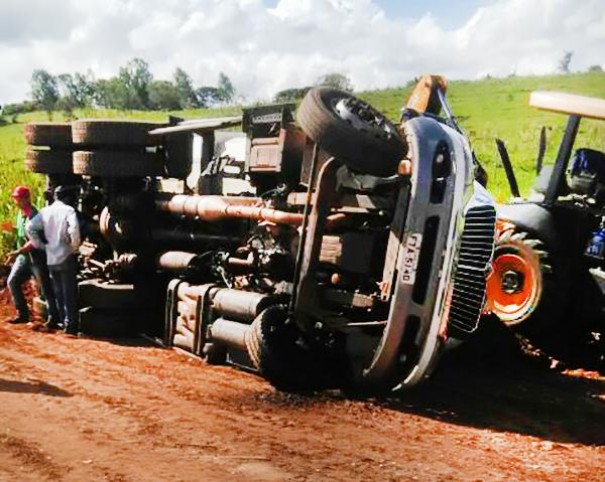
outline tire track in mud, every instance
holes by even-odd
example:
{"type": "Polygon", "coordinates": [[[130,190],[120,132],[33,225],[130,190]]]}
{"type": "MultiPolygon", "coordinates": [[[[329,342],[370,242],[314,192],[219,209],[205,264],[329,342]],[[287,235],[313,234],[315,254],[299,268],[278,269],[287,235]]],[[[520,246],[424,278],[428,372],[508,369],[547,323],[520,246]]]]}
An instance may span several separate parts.
{"type": "MultiPolygon", "coordinates": [[[[157,470],[144,472],[150,476],[170,476],[167,468],[171,459],[175,468],[194,467],[181,473],[183,478],[201,471],[210,478],[219,473],[241,478],[288,480],[365,480],[378,477],[383,480],[426,479],[426,475],[435,480],[457,479],[463,473],[466,479],[501,480],[547,480],[565,475],[591,480],[592,471],[603,459],[603,450],[568,445],[542,450],[542,441],[533,437],[462,426],[391,409],[384,402],[347,400],[336,394],[321,394],[311,397],[276,392],[255,376],[229,368],[207,366],[173,352],[156,348],[127,347],[97,340],[74,339],[0,327],[0,364],[17,377],[34,376],[71,393],[82,413],[61,415],[67,425],[82,426],[79,435],[90,449],[106,453],[101,461],[95,463],[94,474],[119,481],[136,480],[123,466],[129,458],[129,445],[156,454],[157,470]],[[111,451],[119,453],[113,464],[109,463],[111,451]]],[[[145,459],[138,456],[131,464],[145,464],[145,459]]]]}
{"type": "Polygon", "coordinates": [[[37,445],[9,433],[0,434],[0,450],[11,456],[30,471],[35,473],[37,478],[43,479],[51,481],[58,480],[61,475],[66,469],[59,466],[50,460],[48,456],[37,445]]]}
{"type": "MultiPolygon", "coordinates": [[[[289,408],[292,403],[296,398],[294,397],[280,397],[278,393],[278,399],[286,403],[280,403],[278,404],[289,408]]],[[[267,421],[273,425],[280,425],[276,421],[276,416],[269,416],[267,421]]],[[[363,425],[367,425],[364,420],[360,420],[356,428],[362,428],[366,429],[371,428],[371,424],[370,426],[363,427],[363,425]]],[[[322,405],[316,402],[306,404],[312,409],[316,406],[322,405]]],[[[236,423],[237,423],[237,417],[227,417],[236,423]]],[[[186,393],[186,398],[189,398],[190,393],[186,393]]],[[[378,412],[375,408],[373,411],[378,412]]],[[[355,454],[351,454],[353,458],[355,454]]],[[[375,462],[374,459],[370,461],[375,462]]],[[[288,410],[289,413],[292,410],[288,410]]],[[[338,423],[338,421],[335,422],[338,423]]]]}

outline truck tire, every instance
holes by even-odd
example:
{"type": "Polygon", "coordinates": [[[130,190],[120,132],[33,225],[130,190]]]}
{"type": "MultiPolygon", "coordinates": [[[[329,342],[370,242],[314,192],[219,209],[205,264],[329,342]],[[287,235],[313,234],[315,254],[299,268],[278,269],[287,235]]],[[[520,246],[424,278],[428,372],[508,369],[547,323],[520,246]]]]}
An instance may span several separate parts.
{"type": "Polygon", "coordinates": [[[251,325],[246,335],[245,340],[248,354],[254,366],[262,376],[278,389],[286,391],[303,392],[335,387],[337,383],[333,374],[332,366],[328,360],[332,361],[327,355],[302,344],[295,323],[286,323],[287,313],[284,308],[276,305],[267,308],[258,315],[251,325]]]}
{"type": "Polygon", "coordinates": [[[52,175],[73,174],[72,159],[72,153],[68,151],[44,150],[28,150],[26,153],[25,162],[24,162],[26,169],[32,172],[43,174],[52,175]]]}
{"type": "Polygon", "coordinates": [[[28,123],[24,129],[26,143],[30,145],[39,146],[45,146],[65,148],[70,148],[73,146],[71,124],[69,123],[28,123]]]}
{"type": "Polygon", "coordinates": [[[406,145],[393,124],[380,113],[368,104],[345,92],[330,88],[320,87],[311,89],[304,98],[298,110],[297,119],[304,132],[325,151],[359,173],[385,177],[396,174],[399,163],[406,153],[406,145]]]}
{"type": "Polygon", "coordinates": [[[532,237],[526,232],[512,228],[498,234],[492,263],[493,271],[487,281],[487,308],[507,325],[528,336],[538,337],[556,329],[568,312],[568,295],[563,280],[562,263],[547,251],[545,244],[540,240],[532,237]]]}
{"type": "Polygon", "coordinates": [[[163,175],[163,170],[164,160],[160,155],[152,153],[140,152],[106,151],[76,151],[73,155],[73,172],[77,174],[90,176],[114,178],[159,176],[163,175]]]}
{"type": "Polygon", "coordinates": [[[246,346],[252,363],[259,373],[278,389],[288,390],[299,387],[300,383],[299,376],[300,369],[298,360],[299,352],[295,343],[295,339],[289,326],[284,325],[286,313],[282,308],[275,306],[266,309],[253,321],[245,337],[246,346]]]}
{"type": "Polygon", "coordinates": [[[90,307],[97,309],[109,310],[114,309],[134,309],[143,308],[146,304],[145,293],[131,284],[111,284],[104,280],[93,279],[80,282],[78,286],[78,302],[79,306],[90,307]]]}
{"type": "Polygon", "coordinates": [[[91,120],[80,120],[73,122],[72,131],[73,142],[81,146],[96,147],[141,147],[158,145],[162,143],[162,137],[149,135],[149,131],[164,126],[164,124],[150,122],[122,121],[106,119],[95,119],[91,120]]]}

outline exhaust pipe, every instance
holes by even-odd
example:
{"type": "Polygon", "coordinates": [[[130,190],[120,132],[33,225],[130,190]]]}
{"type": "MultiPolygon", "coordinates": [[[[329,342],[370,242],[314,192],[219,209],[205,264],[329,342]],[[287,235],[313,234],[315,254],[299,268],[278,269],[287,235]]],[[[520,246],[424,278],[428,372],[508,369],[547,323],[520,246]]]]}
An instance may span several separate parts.
{"type": "MultiPolygon", "coordinates": [[[[205,196],[175,195],[168,201],[156,201],[156,206],[160,210],[189,217],[198,218],[205,221],[216,221],[233,218],[238,219],[247,219],[272,222],[278,224],[300,225],[303,221],[304,214],[288,212],[262,206],[262,200],[258,198],[248,197],[203,195],[205,196]]],[[[338,213],[327,218],[326,226],[330,227],[344,220],[346,216],[338,213]]]]}

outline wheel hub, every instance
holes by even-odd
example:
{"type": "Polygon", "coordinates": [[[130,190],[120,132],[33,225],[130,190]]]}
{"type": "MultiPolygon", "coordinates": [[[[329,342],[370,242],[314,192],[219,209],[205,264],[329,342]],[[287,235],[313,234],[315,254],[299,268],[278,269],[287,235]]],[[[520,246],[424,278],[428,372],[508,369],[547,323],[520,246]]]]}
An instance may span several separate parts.
{"type": "Polygon", "coordinates": [[[524,278],[523,274],[517,271],[512,270],[508,270],[503,273],[501,278],[502,288],[503,291],[508,294],[513,294],[521,292],[523,289],[524,278]]]}
{"type": "Polygon", "coordinates": [[[365,132],[378,137],[387,138],[395,134],[384,116],[367,104],[354,98],[342,98],[335,103],[334,110],[339,117],[361,132],[365,132]]]}
{"type": "Polygon", "coordinates": [[[501,246],[496,251],[493,263],[493,271],[487,282],[487,296],[490,310],[504,322],[508,324],[516,324],[522,322],[533,312],[540,297],[542,289],[540,268],[539,263],[531,251],[522,247],[510,245],[506,247],[501,246]]]}

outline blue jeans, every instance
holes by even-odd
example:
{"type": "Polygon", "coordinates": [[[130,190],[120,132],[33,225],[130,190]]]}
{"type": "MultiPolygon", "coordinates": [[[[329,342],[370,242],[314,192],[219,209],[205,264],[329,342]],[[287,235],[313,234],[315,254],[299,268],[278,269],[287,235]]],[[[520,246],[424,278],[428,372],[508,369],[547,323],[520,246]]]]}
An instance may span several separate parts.
{"type": "Polygon", "coordinates": [[[59,322],[59,315],[54,294],[49,276],[45,253],[40,251],[34,251],[30,253],[18,255],[11,269],[7,282],[13,301],[19,317],[23,320],[29,320],[29,311],[26,299],[23,293],[23,285],[33,274],[36,279],[40,291],[41,297],[47,301],[48,307],[48,322],[59,322]]]}
{"type": "Polygon", "coordinates": [[[79,326],[78,310],[77,305],[77,272],[78,268],[76,255],[70,255],[65,261],[57,265],[49,265],[50,277],[53,287],[59,313],[60,319],[63,320],[66,331],[77,331],[79,326]]]}

